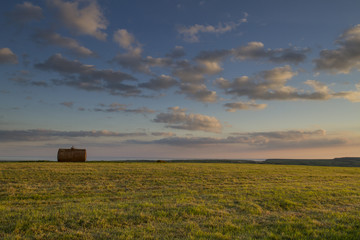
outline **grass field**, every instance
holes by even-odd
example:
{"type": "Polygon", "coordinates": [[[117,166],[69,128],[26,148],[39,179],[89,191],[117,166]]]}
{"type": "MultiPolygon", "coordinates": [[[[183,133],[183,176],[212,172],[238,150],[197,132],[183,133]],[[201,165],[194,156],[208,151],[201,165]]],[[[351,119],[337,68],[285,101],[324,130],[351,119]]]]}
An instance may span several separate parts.
{"type": "Polygon", "coordinates": [[[188,163],[116,163],[104,162],[90,163],[24,162],[10,163],[1,162],[0,167],[0,239],[360,239],[360,168],[293,166],[254,164],[188,163]]]}

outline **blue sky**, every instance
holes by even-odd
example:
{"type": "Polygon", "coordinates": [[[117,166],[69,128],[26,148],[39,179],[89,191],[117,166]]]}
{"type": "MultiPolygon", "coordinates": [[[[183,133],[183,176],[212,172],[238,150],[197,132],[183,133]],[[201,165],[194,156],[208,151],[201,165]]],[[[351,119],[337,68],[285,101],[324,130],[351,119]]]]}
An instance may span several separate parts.
{"type": "Polygon", "coordinates": [[[276,158],[328,158],[346,156],[360,156],[360,74],[360,22],[358,1],[183,1],[145,1],[45,0],[41,1],[7,1],[2,4],[0,50],[0,159],[56,159],[57,148],[74,146],[87,149],[89,159],[216,158],[253,159],[276,158]]]}

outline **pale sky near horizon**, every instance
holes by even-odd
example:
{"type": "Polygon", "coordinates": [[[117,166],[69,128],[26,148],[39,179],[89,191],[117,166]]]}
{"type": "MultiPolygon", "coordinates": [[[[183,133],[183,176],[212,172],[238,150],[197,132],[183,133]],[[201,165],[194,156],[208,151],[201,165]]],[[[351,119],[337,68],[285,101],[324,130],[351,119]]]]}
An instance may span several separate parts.
{"type": "Polygon", "coordinates": [[[45,0],[41,1],[5,1],[1,3],[0,22],[1,26],[0,51],[0,160],[13,159],[56,159],[57,148],[74,146],[87,149],[89,159],[226,158],[237,159],[294,158],[329,158],[360,155],[360,26],[360,1],[310,1],[260,0],[248,1],[188,0],[160,1],[128,0],[121,1],[111,0],[45,0]]]}

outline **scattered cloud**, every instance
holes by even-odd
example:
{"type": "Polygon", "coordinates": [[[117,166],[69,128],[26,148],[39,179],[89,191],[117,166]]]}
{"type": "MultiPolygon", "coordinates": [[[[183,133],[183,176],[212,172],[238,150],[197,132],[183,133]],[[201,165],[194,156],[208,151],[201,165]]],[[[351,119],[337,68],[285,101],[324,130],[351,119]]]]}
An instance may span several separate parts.
{"type": "Polygon", "coordinates": [[[265,49],[263,42],[249,42],[246,46],[242,46],[232,50],[231,54],[232,53],[234,57],[240,60],[252,60],[265,59],[270,62],[277,63],[290,63],[297,64],[304,61],[306,58],[306,54],[311,50],[308,48],[301,48],[293,47],[287,48],[269,49],[265,49]]]}
{"type": "Polygon", "coordinates": [[[336,74],[340,73],[347,74],[353,69],[360,70],[360,24],[358,24],[353,27],[345,31],[335,42],[339,46],[336,50],[331,50],[325,49],[320,52],[320,58],[313,60],[316,65],[315,70],[321,70],[328,71],[332,73],[336,74]]]}
{"type": "Polygon", "coordinates": [[[22,4],[18,4],[16,5],[14,10],[8,13],[7,14],[8,19],[9,18],[12,23],[14,23],[22,25],[31,21],[38,21],[42,19],[43,18],[42,9],[41,7],[31,4],[33,3],[27,2],[26,1],[22,4]]]}
{"type": "Polygon", "coordinates": [[[97,112],[110,112],[108,113],[117,112],[138,113],[143,114],[149,114],[154,113],[157,111],[144,107],[135,109],[127,108],[129,107],[125,104],[115,103],[109,104],[111,105],[100,104],[98,108],[94,108],[93,110],[97,112]]]}
{"type": "Polygon", "coordinates": [[[154,136],[168,137],[172,137],[176,135],[175,133],[171,132],[152,132],[151,135],[154,136]]]}
{"type": "Polygon", "coordinates": [[[360,83],[356,84],[356,91],[343,91],[334,93],[331,95],[335,98],[343,98],[348,100],[352,102],[360,102],[360,83]]]}
{"type": "Polygon", "coordinates": [[[177,63],[173,70],[172,74],[180,79],[182,83],[201,83],[206,79],[204,78],[205,70],[200,66],[191,64],[188,60],[178,61],[177,63]]]}
{"type": "MultiPolygon", "coordinates": [[[[84,108],[68,99],[57,102],[57,107],[69,110],[86,111],[98,116],[105,115],[115,119],[113,116],[142,114],[154,124],[166,131],[153,132],[146,127],[131,133],[113,132],[105,130],[83,131],[63,131],[47,129],[12,130],[0,130],[0,142],[11,142],[22,141],[24,145],[32,145],[26,141],[68,140],[72,138],[91,138],[78,141],[90,142],[95,138],[106,145],[106,139],[114,145],[132,138],[141,140],[133,143],[163,144],[174,146],[188,146],[213,145],[209,148],[214,149],[218,146],[233,145],[222,149],[265,149],[339,146],[348,143],[352,146],[356,144],[338,136],[347,136],[347,132],[327,135],[324,130],[294,130],[259,132],[222,133],[221,111],[212,116],[191,113],[185,109],[174,107],[159,111],[148,108],[133,99],[133,104],[122,104],[121,97],[143,97],[154,106],[159,103],[155,98],[168,94],[180,94],[185,98],[204,103],[221,102],[214,107],[221,107],[228,112],[265,109],[267,105],[265,101],[278,100],[286,101],[297,100],[320,100],[344,99],[354,102],[360,102],[360,83],[350,87],[351,82],[356,81],[350,75],[345,78],[342,86],[315,80],[322,71],[337,74],[348,74],[360,69],[360,23],[344,31],[336,38],[332,49],[322,49],[317,57],[312,61],[315,71],[311,73],[296,66],[308,60],[311,49],[292,45],[267,47],[265,41],[256,41],[257,34],[253,41],[240,43],[242,45],[215,47],[211,43],[200,46],[206,51],[195,52],[196,48],[189,48],[187,57],[184,47],[169,43],[162,47],[170,46],[169,52],[162,49],[144,49],[155,39],[136,39],[139,28],[135,31],[124,29],[124,26],[110,26],[104,11],[109,4],[94,0],[47,0],[43,2],[26,0],[13,3],[11,9],[5,13],[5,19],[14,24],[4,28],[5,41],[10,44],[0,47],[0,64],[19,64],[14,66],[3,65],[4,88],[0,93],[9,100],[17,94],[22,94],[25,106],[6,106],[4,110],[29,110],[36,102],[45,103],[46,99],[36,99],[35,93],[41,90],[33,87],[52,87],[44,90],[52,92],[59,86],[67,86],[77,90],[96,91],[113,95],[115,101],[84,108]],[[111,61],[104,62],[102,58],[90,59],[81,59],[98,56],[92,50],[102,46],[94,46],[101,40],[103,46],[108,38],[111,46],[103,47],[101,53],[111,61]],[[249,62],[255,63],[255,69],[274,64],[270,69],[245,76],[231,77],[235,72],[251,72],[253,68],[249,62]],[[77,60],[58,54],[43,56],[55,49],[73,55],[77,60]],[[30,26],[24,31],[14,33],[11,28],[30,26]],[[118,46],[118,52],[107,51],[114,45],[118,46]],[[312,75],[312,79],[301,79],[301,75],[307,76],[312,75]],[[45,49],[36,48],[36,42],[41,46],[45,45],[45,49]],[[114,62],[114,68],[103,67],[114,62]],[[197,136],[194,131],[207,132],[197,136]],[[107,55],[112,53],[113,60],[107,55]]],[[[187,42],[199,42],[206,36],[222,36],[226,34],[239,33],[249,16],[245,13],[242,19],[229,22],[204,22],[177,27],[175,34],[187,42]]],[[[3,115],[1,120],[9,126],[13,124],[10,116],[3,115]]],[[[207,5],[207,1],[199,0],[196,7],[207,5]]],[[[186,6],[182,3],[177,6],[185,10],[186,6]]],[[[345,128],[351,131],[354,127],[350,125],[345,128]]],[[[196,103],[193,108],[201,106],[196,103]]]]}
{"type": "Polygon", "coordinates": [[[70,50],[70,52],[79,57],[93,57],[97,55],[89,49],[85,47],[80,45],[75,39],[70,38],[61,36],[60,34],[56,33],[51,30],[38,30],[34,35],[33,37],[36,42],[43,45],[53,45],[68,49],[70,50]]]}
{"type": "Polygon", "coordinates": [[[10,50],[12,49],[6,48],[1,48],[0,51],[0,64],[16,64],[18,63],[18,59],[16,55],[10,50]]]}
{"type": "Polygon", "coordinates": [[[311,130],[313,131],[305,130],[297,130],[279,131],[261,132],[241,133],[233,133],[232,135],[236,136],[245,137],[250,137],[255,138],[260,137],[268,139],[280,139],[286,141],[298,140],[310,138],[316,136],[324,136],[326,135],[326,131],[322,129],[318,129],[316,130],[311,130]]]}
{"type": "Polygon", "coordinates": [[[244,76],[238,77],[231,82],[223,78],[218,78],[215,82],[218,87],[225,89],[226,93],[236,95],[240,97],[242,96],[246,96],[250,99],[275,100],[296,100],[300,99],[315,100],[327,100],[331,98],[331,95],[322,88],[320,90],[320,84],[314,81],[314,82],[309,81],[306,83],[314,88],[314,92],[306,92],[286,85],[287,81],[295,76],[299,73],[294,71],[287,65],[285,66],[263,71],[252,77],[244,76]]]}
{"type": "Polygon", "coordinates": [[[323,96],[327,96],[328,99],[339,98],[347,99],[348,101],[355,102],[360,102],[360,84],[356,84],[355,87],[356,87],[356,91],[345,91],[335,92],[331,90],[330,90],[328,86],[322,83],[315,80],[308,80],[304,83],[312,87],[318,94],[322,94],[323,96]]]}
{"type": "Polygon", "coordinates": [[[126,109],[125,112],[132,113],[147,114],[155,113],[157,111],[148,108],[146,107],[140,107],[142,108],[132,109],[126,109]]]}
{"type": "MultiPolygon", "coordinates": [[[[119,54],[112,60],[124,67],[130,69],[134,72],[140,72],[153,75],[150,69],[152,67],[169,67],[173,76],[179,79],[179,88],[178,93],[184,94],[191,99],[202,102],[216,102],[218,97],[215,91],[209,90],[205,84],[206,75],[210,76],[218,74],[223,71],[222,64],[226,59],[231,56],[239,60],[252,59],[266,59],[269,61],[278,63],[287,62],[297,64],[305,59],[308,49],[289,48],[285,49],[269,49],[265,50],[263,44],[259,42],[251,42],[246,46],[235,49],[226,50],[202,51],[191,61],[187,60],[174,61],[174,54],[168,54],[166,58],[153,58],[149,56],[145,58],[141,57],[142,51],[141,47],[136,47],[138,44],[135,38],[125,30],[122,30],[118,37],[120,45],[129,51],[126,53],[119,54]]],[[[254,99],[274,100],[275,99],[291,100],[298,99],[325,99],[325,97],[316,93],[312,94],[297,92],[297,89],[284,85],[287,81],[297,74],[297,72],[293,72],[288,65],[272,70],[262,72],[247,81],[249,86],[243,86],[247,89],[237,89],[229,90],[228,93],[234,93],[238,91],[249,90],[254,92],[249,93],[249,98],[254,99]],[[286,79],[275,79],[283,77],[286,79]],[[262,83],[260,79],[265,79],[262,83]]],[[[162,76],[153,78],[149,82],[139,84],[139,87],[155,90],[159,90],[168,88],[177,85],[176,80],[171,77],[163,74],[162,76]]],[[[182,51],[182,46],[177,49],[182,51]]]]}
{"type": "Polygon", "coordinates": [[[153,121],[159,123],[166,123],[169,128],[189,130],[196,131],[200,131],[220,133],[222,129],[222,126],[218,119],[214,117],[198,114],[187,114],[186,109],[182,109],[178,107],[170,107],[168,113],[159,113],[153,121]]]}
{"type": "Polygon", "coordinates": [[[187,60],[182,60],[175,63],[172,67],[172,74],[180,80],[179,88],[180,88],[177,92],[185,95],[189,98],[197,101],[204,102],[216,102],[218,99],[216,92],[208,89],[205,83],[205,75],[211,76],[219,73],[224,69],[220,66],[221,60],[217,58],[205,59],[197,57],[191,62],[187,60]]]}
{"type": "Polygon", "coordinates": [[[81,138],[90,137],[94,138],[99,137],[131,137],[146,136],[147,134],[142,132],[124,133],[105,130],[101,130],[99,131],[95,130],[89,131],[61,131],[45,129],[32,129],[28,130],[0,130],[0,142],[6,142],[29,141],[44,141],[61,139],[74,138],[81,138]]]}
{"type": "Polygon", "coordinates": [[[173,75],[177,77],[181,80],[182,83],[186,83],[193,84],[203,83],[205,79],[204,75],[214,75],[222,71],[222,69],[217,61],[205,60],[196,60],[195,63],[189,62],[188,60],[184,60],[176,63],[172,71],[173,75]]]}
{"type": "Polygon", "coordinates": [[[149,67],[144,60],[142,56],[142,49],[137,48],[137,49],[124,53],[120,53],[115,56],[112,60],[112,61],[117,63],[121,66],[126,69],[130,69],[132,72],[136,73],[140,73],[151,74],[151,71],[149,67]]]}
{"type": "Polygon", "coordinates": [[[189,98],[197,101],[204,102],[208,103],[215,102],[219,99],[215,91],[208,90],[207,86],[204,84],[191,84],[185,83],[187,84],[181,84],[178,93],[184,94],[189,98]]]}
{"type": "Polygon", "coordinates": [[[134,35],[130,33],[125,29],[119,29],[114,33],[113,40],[118,43],[120,47],[124,48],[128,52],[117,54],[111,61],[117,63],[124,68],[129,69],[135,73],[142,73],[150,75],[154,75],[150,68],[153,67],[166,67],[171,65],[172,61],[170,58],[154,58],[150,56],[144,57],[142,55],[143,50],[141,44],[135,39],[134,35]]]}
{"type": "MultiPolygon", "coordinates": [[[[183,48],[178,46],[171,54],[167,54],[165,58],[142,57],[142,50],[139,44],[133,35],[122,29],[118,34],[117,38],[119,43],[123,48],[128,50],[128,52],[118,54],[113,60],[120,65],[133,71],[153,75],[150,67],[165,67],[170,69],[173,77],[165,75],[160,76],[156,76],[146,83],[139,84],[139,87],[146,88],[156,91],[178,85],[179,87],[178,93],[186,95],[188,98],[202,102],[216,102],[218,99],[216,92],[208,89],[205,83],[206,77],[218,74],[223,71],[222,64],[228,57],[233,57],[240,60],[251,59],[266,59],[269,61],[278,63],[287,62],[297,64],[305,59],[308,49],[299,49],[294,47],[285,49],[269,49],[265,50],[263,44],[258,42],[251,42],[246,46],[235,49],[226,50],[202,51],[192,60],[181,60],[175,61],[176,57],[182,56],[181,52],[183,48]],[[180,53],[175,54],[176,50],[180,50],[180,53]],[[178,84],[175,78],[179,80],[178,84]]],[[[320,96],[308,96],[306,95],[296,96],[295,89],[288,86],[283,86],[280,91],[264,99],[276,98],[280,94],[286,94],[285,91],[293,90],[290,94],[295,96],[281,96],[285,98],[293,99],[311,97],[315,98],[320,96]]],[[[269,75],[266,70],[262,73],[257,75],[256,78],[261,78],[260,74],[269,75]]],[[[275,74],[276,70],[271,70],[275,74]]],[[[269,89],[270,93],[274,89],[269,89]]],[[[280,87],[280,82],[277,87],[280,87]]],[[[263,89],[263,86],[258,87],[263,89]]],[[[274,84],[269,85],[274,86],[274,84]]]]}
{"type": "Polygon", "coordinates": [[[64,76],[64,79],[54,81],[55,84],[60,85],[66,85],[80,89],[90,91],[106,91],[114,95],[122,95],[127,96],[140,94],[140,90],[135,86],[124,84],[123,81],[129,80],[133,81],[136,80],[133,76],[119,71],[114,71],[109,69],[105,70],[98,70],[92,65],[86,65],[76,60],[72,61],[65,58],[60,54],[55,54],[42,63],[35,64],[36,68],[47,71],[54,71],[64,76]]]}
{"type": "Polygon", "coordinates": [[[178,137],[174,136],[176,137],[166,137],[164,138],[151,141],[132,140],[128,140],[128,142],[138,144],[153,144],[168,145],[180,147],[185,147],[183,146],[190,147],[197,147],[200,145],[222,144],[224,143],[224,139],[220,138],[204,137],[178,137]]]}
{"type": "Polygon", "coordinates": [[[74,74],[78,73],[81,74],[85,74],[92,73],[92,71],[96,68],[92,65],[87,65],[83,64],[77,60],[72,61],[67,59],[60,54],[55,54],[47,59],[45,62],[41,63],[35,64],[35,67],[42,70],[53,71],[55,71],[64,74],[74,74]]]}
{"type": "Polygon", "coordinates": [[[284,148],[288,149],[303,148],[332,147],[346,144],[350,141],[344,138],[328,137],[325,131],[321,129],[309,131],[303,130],[273,131],[274,132],[254,132],[234,133],[230,136],[224,138],[206,137],[167,137],[151,141],[128,140],[132,143],[143,144],[154,144],[169,145],[181,147],[197,147],[203,145],[226,145],[230,144],[239,146],[251,147],[257,149],[279,149],[284,148]]]}
{"type": "Polygon", "coordinates": [[[231,112],[235,112],[238,110],[261,110],[266,108],[267,106],[267,104],[256,104],[256,103],[252,101],[253,102],[239,102],[227,103],[223,105],[227,108],[226,111],[231,112]]]}
{"type": "Polygon", "coordinates": [[[267,148],[273,149],[282,148],[307,148],[328,147],[342,145],[346,144],[349,140],[342,138],[333,137],[333,138],[327,136],[326,131],[322,129],[315,130],[298,130],[278,131],[264,132],[242,133],[234,133],[235,136],[234,139],[240,138],[249,138],[254,140],[253,144],[258,145],[262,145],[267,148]]]}
{"type": "Polygon", "coordinates": [[[151,81],[143,83],[139,84],[139,87],[144,88],[145,88],[156,91],[170,88],[178,84],[178,83],[175,79],[170,76],[166,75],[162,75],[151,79],[149,80],[151,81]]]}
{"type": "Polygon", "coordinates": [[[135,50],[136,48],[140,48],[141,50],[141,46],[139,43],[135,38],[133,34],[129,33],[126,29],[118,29],[118,30],[114,32],[113,39],[113,41],[119,44],[119,46],[125,49],[130,50],[135,50]]]}
{"type": "Polygon", "coordinates": [[[30,86],[44,87],[48,87],[50,85],[46,82],[42,81],[32,81],[32,79],[34,76],[29,71],[25,70],[21,70],[12,74],[12,77],[9,78],[9,80],[21,85],[30,86]]]}
{"type": "Polygon", "coordinates": [[[287,64],[286,66],[264,71],[261,72],[252,77],[244,76],[236,78],[232,82],[223,78],[216,79],[215,84],[220,88],[224,89],[227,94],[232,94],[240,97],[245,96],[253,100],[257,99],[266,100],[326,100],[338,98],[343,98],[353,102],[360,102],[360,85],[356,85],[357,91],[347,91],[335,92],[330,90],[328,86],[315,80],[308,80],[303,83],[311,87],[314,91],[306,91],[289,86],[286,85],[287,81],[298,74],[292,70],[287,64]]]}
{"type": "Polygon", "coordinates": [[[150,75],[154,75],[151,70],[150,68],[153,67],[167,67],[171,65],[173,61],[169,58],[154,58],[150,56],[148,56],[144,58],[142,55],[142,49],[138,47],[133,49],[132,49],[125,53],[120,53],[115,56],[112,60],[112,62],[116,62],[117,63],[121,66],[125,68],[130,70],[135,73],[142,73],[150,75]]]}
{"type": "Polygon", "coordinates": [[[47,82],[43,81],[33,81],[32,80],[31,85],[39,87],[48,87],[49,85],[47,82]]]}
{"type": "Polygon", "coordinates": [[[179,34],[183,37],[184,41],[191,42],[199,42],[200,38],[200,33],[204,33],[223,34],[234,30],[243,23],[247,22],[248,13],[245,13],[243,18],[236,22],[221,23],[220,21],[217,26],[209,25],[205,25],[197,24],[188,27],[182,26],[177,29],[179,34]]]}
{"type": "Polygon", "coordinates": [[[69,102],[65,102],[59,103],[62,105],[69,108],[72,108],[74,104],[74,102],[71,102],[67,101],[69,102]]]}
{"type": "Polygon", "coordinates": [[[202,51],[194,58],[197,60],[201,62],[214,62],[219,63],[225,59],[227,57],[232,54],[233,51],[231,50],[222,49],[222,50],[203,51],[202,51]]]}
{"type": "Polygon", "coordinates": [[[207,51],[201,51],[196,58],[197,60],[213,62],[221,62],[228,57],[232,57],[241,61],[250,60],[265,60],[272,63],[279,63],[298,64],[306,60],[306,54],[311,50],[308,48],[301,48],[295,47],[272,49],[265,49],[263,42],[250,42],[246,45],[231,49],[227,49],[207,51]]]}
{"type": "Polygon", "coordinates": [[[94,108],[93,110],[99,112],[120,112],[126,110],[127,106],[126,104],[114,103],[113,103],[109,105],[103,104],[99,104],[99,106],[98,108],[94,108]]]}
{"type": "Polygon", "coordinates": [[[180,58],[184,56],[185,56],[185,54],[184,47],[182,46],[175,46],[175,48],[170,52],[165,55],[165,56],[173,59],[180,58]]]}
{"type": "Polygon", "coordinates": [[[80,35],[89,35],[94,37],[100,40],[106,40],[107,34],[102,31],[107,29],[108,22],[104,16],[102,11],[100,7],[95,0],[76,0],[71,2],[67,1],[59,0],[47,0],[48,6],[54,9],[56,13],[56,16],[61,23],[66,27],[71,30],[73,34],[80,35]]]}

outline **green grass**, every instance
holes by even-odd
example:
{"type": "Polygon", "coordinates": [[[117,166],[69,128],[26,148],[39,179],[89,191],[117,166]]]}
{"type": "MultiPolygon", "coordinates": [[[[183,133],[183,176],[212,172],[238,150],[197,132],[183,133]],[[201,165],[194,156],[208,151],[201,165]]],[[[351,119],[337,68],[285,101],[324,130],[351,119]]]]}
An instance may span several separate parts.
{"type": "Polygon", "coordinates": [[[87,163],[27,162],[7,163],[2,162],[0,166],[0,239],[360,239],[360,168],[293,166],[254,164],[187,163],[111,163],[107,162],[87,163]]]}

